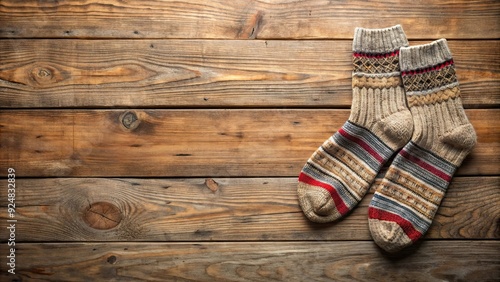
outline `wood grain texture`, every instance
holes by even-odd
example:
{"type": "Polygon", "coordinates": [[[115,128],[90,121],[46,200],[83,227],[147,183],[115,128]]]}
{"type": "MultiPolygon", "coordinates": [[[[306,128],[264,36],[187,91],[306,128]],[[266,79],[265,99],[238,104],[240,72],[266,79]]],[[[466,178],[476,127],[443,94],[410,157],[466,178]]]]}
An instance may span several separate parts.
{"type": "MultiPolygon", "coordinates": [[[[0,112],[0,149],[0,172],[14,166],[20,177],[61,176],[119,176],[126,177],[159,176],[180,177],[297,176],[309,156],[348,119],[349,110],[73,110],[11,110],[0,112]]],[[[500,168],[500,158],[497,153],[500,149],[500,109],[480,110],[472,109],[466,111],[478,134],[478,143],[459,169],[456,175],[498,175],[500,168]]]]}
{"type": "MultiPolygon", "coordinates": [[[[45,178],[41,179],[17,179],[18,190],[16,198],[17,242],[49,241],[53,242],[90,241],[228,241],[319,241],[370,240],[367,218],[367,210],[373,192],[366,196],[357,208],[344,220],[329,224],[313,224],[305,218],[298,204],[296,191],[297,178],[217,178],[207,181],[203,178],[177,179],[134,179],[72,178],[64,179],[45,178]],[[120,218],[114,228],[92,228],[86,221],[88,210],[97,203],[108,203],[118,209],[115,218],[120,218]],[[218,189],[214,192],[205,182],[217,183],[218,189]]],[[[500,196],[498,192],[500,185],[500,177],[455,177],[425,239],[500,239],[500,196]]],[[[7,207],[6,189],[0,191],[0,205],[7,207]]],[[[0,229],[1,238],[7,238],[7,229],[0,229]]],[[[0,219],[4,221],[6,214],[1,214],[0,219]]]]}
{"type": "Polygon", "coordinates": [[[0,9],[0,37],[9,38],[168,38],[221,38],[228,39],[243,38],[247,39],[260,38],[266,39],[287,38],[352,38],[354,27],[383,27],[401,24],[407,29],[410,38],[430,38],[491,39],[500,37],[499,22],[500,4],[495,0],[471,1],[465,0],[448,2],[428,0],[420,1],[378,1],[368,3],[362,0],[350,1],[324,1],[320,0],[306,1],[255,1],[247,0],[223,1],[205,1],[201,0],[181,1],[121,1],[117,0],[97,1],[37,1],[33,0],[25,1],[3,0],[0,9]]]}
{"type": "MultiPolygon", "coordinates": [[[[351,107],[352,41],[287,41],[163,40],[42,40],[0,40],[0,108],[44,108],[119,107],[197,107],[351,107]]],[[[496,41],[449,41],[454,56],[465,108],[496,106],[500,105],[500,43],[496,41]]],[[[411,45],[429,42],[419,41],[411,45]]]]}
{"type": "Polygon", "coordinates": [[[500,86],[500,1],[491,0],[415,1],[241,0],[227,1],[181,0],[0,0],[0,175],[5,175],[8,167],[16,168],[16,275],[9,275],[6,262],[8,253],[7,185],[0,186],[0,245],[0,281],[406,281],[497,281],[500,276],[500,86]],[[367,211],[374,187],[351,214],[338,222],[318,225],[307,220],[298,206],[296,190],[298,173],[313,151],[347,120],[351,103],[351,46],[355,27],[379,28],[402,24],[412,46],[447,37],[457,70],[464,107],[478,134],[478,143],[455,176],[425,238],[396,256],[385,254],[371,240],[367,222],[367,211]]]}
{"type": "MultiPolygon", "coordinates": [[[[412,248],[397,256],[382,255],[373,242],[301,242],[265,243],[259,242],[237,243],[232,242],[191,244],[187,243],[61,243],[30,243],[19,245],[18,253],[19,261],[15,276],[9,276],[5,270],[0,275],[7,281],[431,281],[496,281],[500,274],[498,248],[498,243],[490,241],[426,241],[416,247],[412,248]]],[[[5,243],[0,250],[6,252],[5,243]]]]}

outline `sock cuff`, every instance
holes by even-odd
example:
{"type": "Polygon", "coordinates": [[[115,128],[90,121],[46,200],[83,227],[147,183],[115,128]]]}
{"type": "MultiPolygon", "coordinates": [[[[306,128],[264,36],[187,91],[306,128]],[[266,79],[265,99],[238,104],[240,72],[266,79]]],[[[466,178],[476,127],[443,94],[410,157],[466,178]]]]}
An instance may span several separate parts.
{"type": "Polygon", "coordinates": [[[430,43],[416,46],[408,47],[402,47],[400,50],[400,68],[402,72],[413,70],[425,69],[430,67],[439,65],[452,60],[452,55],[448,47],[446,39],[440,39],[430,43]]]}
{"type": "Polygon", "coordinates": [[[390,53],[399,49],[404,46],[410,46],[401,25],[396,25],[391,27],[378,29],[371,29],[359,27],[355,29],[353,43],[353,52],[369,54],[378,53],[390,53]]]}

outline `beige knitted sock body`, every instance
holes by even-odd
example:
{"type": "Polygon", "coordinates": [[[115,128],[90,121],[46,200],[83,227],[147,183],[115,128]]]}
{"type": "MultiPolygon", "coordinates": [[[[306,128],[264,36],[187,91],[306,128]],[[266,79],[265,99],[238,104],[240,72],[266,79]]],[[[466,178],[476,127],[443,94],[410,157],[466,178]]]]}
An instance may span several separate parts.
{"type": "Polygon", "coordinates": [[[308,219],[315,222],[330,222],[342,217],[354,208],[364,196],[384,163],[410,139],[413,130],[411,115],[406,105],[406,100],[399,69],[399,49],[403,46],[407,46],[408,42],[400,25],[383,29],[372,29],[356,28],[353,42],[353,64],[354,70],[352,76],[353,98],[349,120],[331,137],[324,142],[312,155],[303,168],[299,177],[298,194],[300,206],[308,219]]]}
{"type": "Polygon", "coordinates": [[[442,39],[425,45],[402,48],[400,54],[401,73],[414,123],[414,131],[411,140],[397,155],[388,170],[384,178],[377,188],[369,207],[369,226],[372,237],[379,246],[389,252],[396,252],[412,244],[424,235],[430,226],[453,175],[464,159],[476,143],[475,131],[467,118],[460,99],[460,91],[452,57],[445,40],[442,39]]]}

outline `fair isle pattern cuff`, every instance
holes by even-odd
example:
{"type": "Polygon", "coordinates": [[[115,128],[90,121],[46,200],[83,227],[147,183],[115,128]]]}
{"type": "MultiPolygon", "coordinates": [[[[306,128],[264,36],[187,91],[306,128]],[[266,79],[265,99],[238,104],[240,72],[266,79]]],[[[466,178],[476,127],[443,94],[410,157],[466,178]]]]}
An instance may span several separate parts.
{"type": "Polygon", "coordinates": [[[428,44],[411,47],[403,47],[400,51],[400,57],[401,75],[410,106],[440,103],[449,99],[457,98],[460,94],[458,82],[455,71],[454,62],[445,39],[441,39],[428,44]]]}
{"type": "Polygon", "coordinates": [[[399,49],[404,46],[408,46],[408,42],[401,26],[397,25],[392,27],[380,29],[376,29],[356,28],[353,43],[353,60],[354,74],[358,73],[369,74],[376,74],[379,76],[399,76],[400,67],[399,66],[399,49]]]}

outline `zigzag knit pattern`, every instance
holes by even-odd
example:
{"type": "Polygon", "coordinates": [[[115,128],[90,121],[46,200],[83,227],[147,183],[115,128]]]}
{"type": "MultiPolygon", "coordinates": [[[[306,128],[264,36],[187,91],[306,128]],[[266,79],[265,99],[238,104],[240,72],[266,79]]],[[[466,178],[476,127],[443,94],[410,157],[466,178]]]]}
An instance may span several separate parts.
{"type": "Polygon", "coordinates": [[[460,97],[460,90],[458,86],[454,86],[456,87],[447,88],[430,93],[426,95],[412,95],[408,96],[408,103],[410,107],[417,106],[432,105],[444,102],[450,99],[454,99],[460,97]]]}
{"type": "Polygon", "coordinates": [[[455,172],[459,165],[475,144],[476,138],[474,131],[466,116],[460,101],[460,93],[452,59],[445,40],[439,40],[430,44],[401,49],[402,77],[414,123],[414,132],[411,140],[396,156],[382,181],[378,186],[369,207],[369,221],[370,231],[375,242],[386,251],[393,252],[398,251],[412,244],[423,236],[429,228],[455,172]]]}
{"type": "Polygon", "coordinates": [[[357,205],[365,195],[384,163],[410,139],[412,130],[411,115],[406,105],[405,97],[399,70],[399,48],[408,44],[400,25],[385,29],[357,29],[353,43],[353,101],[349,120],[314,152],[303,168],[299,176],[298,193],[300,206],[308,219],[315,222],[328,222],[343,217],[357,205]]]}
{"type": "Polygon", "coordinates": [[[379,88],[379,89],[386,88],[390,88],[397,87],[402,85],[402,79],[398,76],[391,76],[387,77],[383,76],[377,77],[368,77],[362,74],[358,73],[354,73],[352,79],[352,87],[361,89],[362,88],[370,88],[374,89],[379,88]]]}

